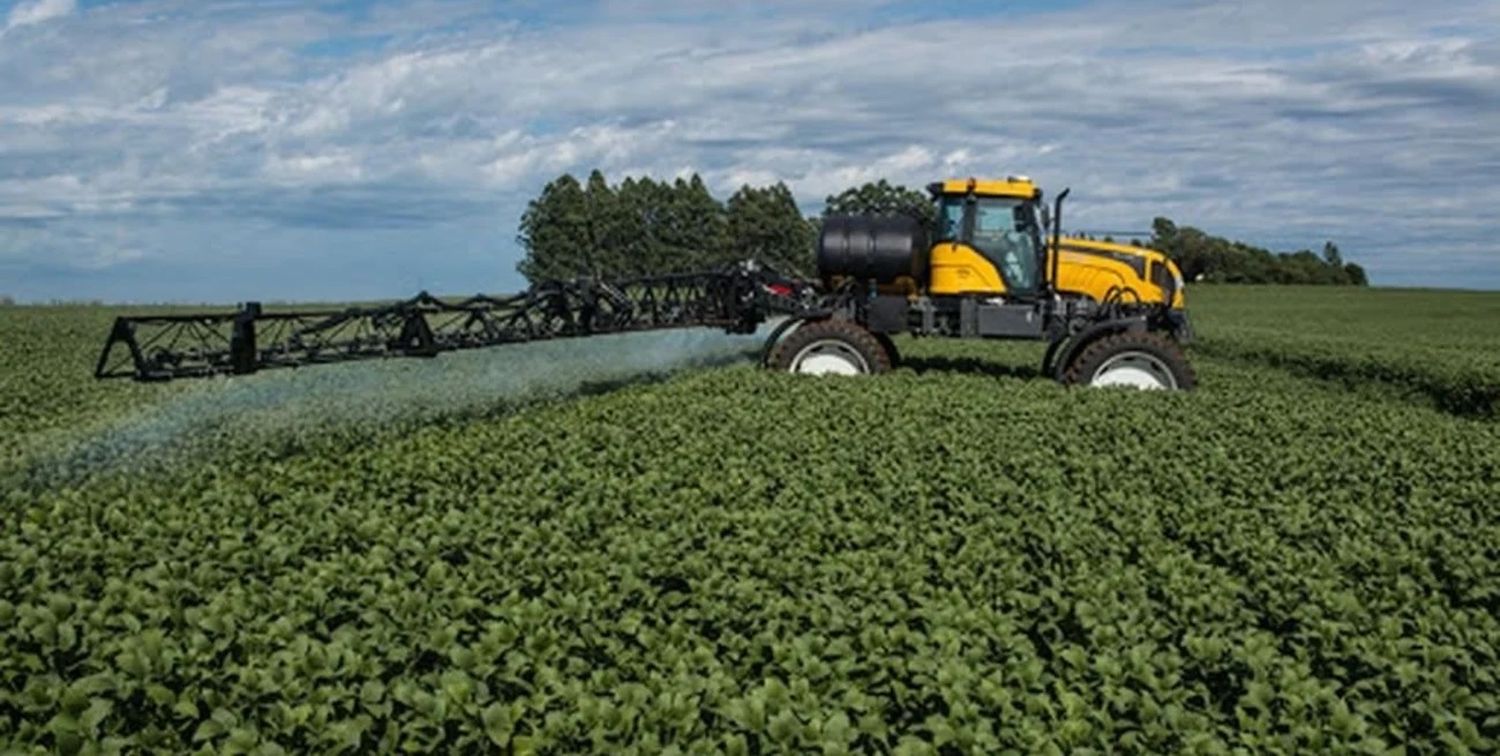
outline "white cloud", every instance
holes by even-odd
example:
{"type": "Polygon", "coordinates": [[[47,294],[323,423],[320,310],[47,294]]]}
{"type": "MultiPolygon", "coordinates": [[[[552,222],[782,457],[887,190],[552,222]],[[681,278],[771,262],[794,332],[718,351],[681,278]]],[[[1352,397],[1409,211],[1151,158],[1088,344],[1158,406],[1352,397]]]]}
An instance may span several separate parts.
{"type": "Polygon", "coordinates": [[[956,20],[883,22],[875,3],[781,4],[773,14],[748,3],[707,14],[675,0],[654,0],[650,18],[616,5],[563,22],[533,23],[484,15],[484,4],[424,0],[350,20],[307,4],[147,0],[99,7],[50,34],[13,35],[0,48],[0,219],[58,229],[104,222],[149,224],[161,242],[136,246],[150,259],[180,246],[183,276],[195,276],[186,240],[206,214],[350,229],[373,215],[358,204],[371,203],[414,229],[445,224],[457,214],[483,211],[504,241],[530,194],[562,171],[676,175],[697,170],[721,196],[743,183],[787,182],[809,210],[849,184],[881,177],[918,186],[941,175],[1030,174],[1049,187],[1075,186],[1073,218],[1086,227],[1145,228],[1156,214],[1274,245],[1319,245],[1324,238],[1341,239],[1349,256],[1394,279],[1416,268],[1415,246],[1453,248],[1455,278],[1496,265],[1480,239],[1494,236],[1495,176],[1500,161],[1500,56],[1494,8],[1477,0],[1453,0],[1442,13],[1389,0],[1192,5],[1101,0],[1081,9],[1025,16],[994,14],[956,20]]]}
{"type": "Polygon", "coordinates": [[[287,156],[273,154],[268,157],[264,170],[265,176],[271,181],[279,184],[324,186],[336,184],[356,183],[364,177],[365,171],[360,158],[348,151],[336,151],[320,154],[303,154],[287,156]]]}
{"type": "Polygon", "coordinates": [[[20,2],[13,7],[8,14],[4,31],[9,31],[19,27],[36,24],[73,14],[76,10],[76,0],[33,0],[29,2],[20,2]]]}

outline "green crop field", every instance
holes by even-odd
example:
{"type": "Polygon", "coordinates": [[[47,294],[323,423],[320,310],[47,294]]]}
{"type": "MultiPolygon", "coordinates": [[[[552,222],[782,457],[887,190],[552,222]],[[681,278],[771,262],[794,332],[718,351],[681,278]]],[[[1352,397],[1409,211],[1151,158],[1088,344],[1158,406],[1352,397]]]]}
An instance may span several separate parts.
{"type": "Polygon", "coordinates": [[[88,375],[113,311],[83,308],[0,309],[0,752],[504,750],[550,752],[1263,752],[1493,752],[1500,739],[1500,294],[1199,286],[1189,300],[1201,341],[1191,351],[1202,387],[1189,395],[1067,389],[1035,376],[1039,346],[902,340],[905,367],[874,379],[815,379],[762,372],[737,356],[756,343],[708,334],[614,337],[173,385],[98,384],[88,375]]]}

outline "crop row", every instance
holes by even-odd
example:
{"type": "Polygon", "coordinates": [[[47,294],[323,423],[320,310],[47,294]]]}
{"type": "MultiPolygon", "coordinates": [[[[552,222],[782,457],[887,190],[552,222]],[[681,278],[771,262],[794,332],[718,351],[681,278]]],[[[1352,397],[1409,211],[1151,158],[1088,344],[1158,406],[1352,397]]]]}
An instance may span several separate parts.
{"type": "Polygon", "coordinates": [[[1500,417],[1500,364],[1490,352],[1455,354],[1449,351],[1413,345],[1392,349],[1387,346],[1354,343],[1316,336],[1294,337],[1256,329],[1225,330],[1197,345],[1196,352],[1201,356],[1261,364],[1300,375],[1331,382],[1349,389],[1414,400],[1457,415],[1481,418],[1500,417]]]}
{"type": "Polygon", "coordinates": [[[1500,416],[1500,296],[1471,292],[1404,290],[1355,291],[1313,287],[1200,287],[1192,292],[1193,316],[1203,338],[1194,349],[1199,356],[1265,365],[1375,396],[1417,401],[1452,414],[1482,418],[1500,416]]]}

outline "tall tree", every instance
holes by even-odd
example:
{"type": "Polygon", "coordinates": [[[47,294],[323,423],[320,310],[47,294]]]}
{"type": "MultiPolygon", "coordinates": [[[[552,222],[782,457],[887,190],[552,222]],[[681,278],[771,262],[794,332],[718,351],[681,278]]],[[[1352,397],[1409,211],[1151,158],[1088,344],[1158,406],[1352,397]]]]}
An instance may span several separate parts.
{"type": "Polygon", "coordinates": [[[522,216],[517,240],[526,254],[516,267],[520,273],[533,282],[550,279],[565,279],[591,274],[594,270],[592,233],[589,225],[588,204],[584,189],[572,175],[566,173],[545,186],[540,196],[530,202],[522,216]]]}
{"type": "Polygon", "coordinates": [[[658,208],[660,212],[658,237],[661,247],[660,271],[691,271],[710,267],[723,258],[724,252],[729,243],[727,218],[724,207],[710,193],[699,175],[694,174],[686,179],[678,178],[662,193],[658,208]]]}
{"type": "Polygon", "coordinates": [[[625,240],[622,272],[627,275],[644,275],[660,270],[665,257],[659,239],[662,196],[662,187],[650,177],[633,178],[628,176],[618,187],[617,196],[625,227],[629,230],[629,237],[625,240]]]}
{"type": "Polygon", "coordinates": [[[1325,243],[1323,250],[1323,259],[1326,264],[1332,267],[1342,269],[1344,264],[1339,247],[1332,240],[1325,243]]]}
{"type": "Polygon", "coordinates": [[[582,276],[619,277],[665,272],[701,270],[728,258],[730,245],[726,212],[697,174],[668,183],[648,179],[626,179],[618,188],[611,186],[601,171],[594,170],[583,185],[567,174],[548,184],[523,214],[518,239],[526,254],[517,269],[531,281],[582,276]]]}
{"type": "Polygon", "coordinates": [[[727,209],[730,243],[726,260],[755,259],[784,272],[808,275],[813,269],[812,249],[814,232],[802,215],[790,190],[784,183],[779,182],[773,186],[762,188],[743,186],[728,200],[727,209]]]}
{"type": "Polygon", "coordinates": [[[620,192],[610,186],[602,173],[595,169],[590,175],[585,190],[585,198],[594,266],[594,274],[603,277],[618,277],[632,272],[635,248],[643,231],[630,207],[622,200],[620,192]]]}

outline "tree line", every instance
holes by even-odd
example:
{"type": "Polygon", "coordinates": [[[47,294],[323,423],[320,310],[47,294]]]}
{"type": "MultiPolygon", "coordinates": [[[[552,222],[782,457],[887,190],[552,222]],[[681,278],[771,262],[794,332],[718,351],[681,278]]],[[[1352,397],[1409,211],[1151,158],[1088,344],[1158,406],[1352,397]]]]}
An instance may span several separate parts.
{"type": "Polygon", "coordinates": [[[1276,253],[1260,247],[1212,235],[1191,226],[1178,226],[1170,219],[1159,217],[1153,221],[1153,233],[1146,246],[1163,251],[1176,262],[1187,280],[1221,283],[1327,285],[1368,286],[1367,274],[1360,265],[1345,261],[1337,244],[1331,241],[1325,243],[1321,255],[1305,250],[1289,253],[1276,253]]]}
{"type": "Polygon", "coordinates": [[[569,174],[549,182],[522,215],[518,240],[526,254],[517,269],[531,281],[579,277],[621,277],[711,269],[738,260],[755,259],[787,273],[809,274],[816,229],[802,215],[790,190],[782,182],[768,187],[743,186],[724,203],[712,196],[699,175],[667,181],[632,177],[612,186],[597,169],[582,184],[569,174]]]}
{"type": "MultiPolygon", "coordinates": [[[[789,188],[781,182],[765,187],[742,186],[723,203],[714,197],[697,174],[668,181],[631,177],[613,185],[596,169],[582,183],[568,173],[548,183],[522,214],[518,240],[525,254],[517,269],[532,282],[586,276],[612,278],[713,269],[740,260],[755,259],[778,270],[807,277],[815,273],[815,245],[820,218],[804,218],[789,188]]],[[[1336,243],[1327,242],[1321,256],[1309,251],[1278,253],[1156,218],[1148,245],[1169,254],[1189,280],[1234,283],[1368,285],[1361,266],[1345,262],[1336,243]]],[[[926,193],[882,180],[853,187],[825,199],[825,215],[850,213],[907,214],[927,224],[933,221],[933,206],[926,193]]]]}

